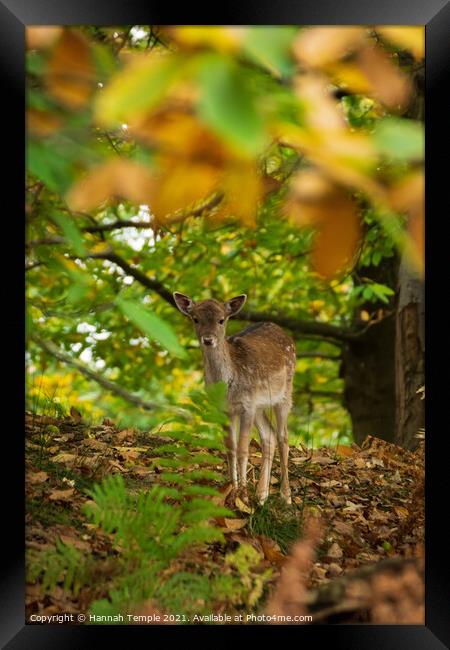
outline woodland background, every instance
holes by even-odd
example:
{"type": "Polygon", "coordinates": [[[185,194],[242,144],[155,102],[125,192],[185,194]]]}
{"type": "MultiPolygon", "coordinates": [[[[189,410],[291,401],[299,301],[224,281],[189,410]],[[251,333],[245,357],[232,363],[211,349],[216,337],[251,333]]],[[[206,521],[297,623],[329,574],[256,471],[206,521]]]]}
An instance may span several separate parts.
{"type": "MultiPolygon", "coordinates": [[[[421,619],[420,580],[405,558],[420,556],[423,535],[423,452],[420,441],[424,434],[423,230],[424,39],[422,27],[40,27],[27,29],[26,283],[27,284],[27,515],[30,559],[28,612],[148,610],[184,612],[260,611],[262,607],[284,612],[280,592],[274,585],[296,538],[304,536],[289,574],[301,575],[295,590],[298,611],[304,612],[307,588],[323,586],[348,570],[387,558],[399,560],[396,576],[388,578],[387,585],[367,589],[355,607],[362,619],[385,622],[395,608],[380,605],[385,592],[401,593],[388,580],[412,581],[413,602],[405,618],[421,619]],[[294,406],[289,421],[295,491],[293,510],[285,510],[275,497],[264,509],[227,502],[221,426],[225,423],[223,386],[217,385],[212,391],[203,391],[201,355],[190,325],[175,308],[171,291],[178,290],[197,299],[248,294],[246,309],[229,325],[229,334],[249,322],[274,321],[290,331],[297,342],[294,406]],[[209,580],[220,565],[224,580],[209,580]]],[[[260,456],[256,440],[253,443],[253,477],[260,456]]]]}

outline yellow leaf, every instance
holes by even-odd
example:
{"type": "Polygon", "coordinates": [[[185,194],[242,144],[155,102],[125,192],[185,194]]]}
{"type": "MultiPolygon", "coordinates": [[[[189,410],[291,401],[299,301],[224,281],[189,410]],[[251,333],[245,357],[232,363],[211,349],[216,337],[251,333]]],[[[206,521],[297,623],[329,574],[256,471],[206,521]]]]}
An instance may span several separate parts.
{"type": "Polygon", "coordinates": [[[181,63],[174,54],[160,54],[156,52],[152,52],[131,57],[123,69],[115,74],[107,85],[96,95],[93,112],[95,121],[103,126],[115,126],[124,122],[129,123],[129,121],[145,114],[159,103],[168,92],[172,84],[179,76],[181,63]]]}
{"type": "Polygon", "coordinates": [[[247,28],[243,27],[225,26],[178,26],[165,28],[171,39],[177,42],[181,47],[189,49],[210,48],[224,52],[234,53],[239,49],[241,41],[245,34],[247,28]]]}
{"type": "Polygon", "coordinates": [[[251,227],[255,225],[258,204],[261,199],[263,192],[263,185],[254,161],[230,162],[221,187],[226,194],[217,213],[217,217],[235,217],[241,221],[244,226],[251,227]]]}
{"type": "Polygon", "coordinates": [[[376,30],[382,37],[398,46],[410,50],[417,59],[423,58],[425,53],[425,34],[423,26],[381,26],[376,28],[376,30]]]}
{"type": "Polygon", "coordinates": [[[255,511],[253,509],[242,501],[239,496],[236,496],[234,503],[235,507],[242,512],[249,514],[251,514],[255,511]]]}

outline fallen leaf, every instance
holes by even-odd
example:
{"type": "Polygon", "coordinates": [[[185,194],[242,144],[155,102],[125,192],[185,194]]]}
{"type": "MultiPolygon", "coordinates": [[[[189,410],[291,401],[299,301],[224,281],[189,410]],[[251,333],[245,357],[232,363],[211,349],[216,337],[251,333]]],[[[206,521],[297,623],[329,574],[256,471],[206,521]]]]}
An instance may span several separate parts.
{"type": "Polygon", "coordinates": [[[328,572],[331,577],[335,577],[341,574],[343,570],[342,567],[337,564],[333,562],[331,562],[328,567],[328,572]]]}
{"type": "Polygon", "coordinates": [[[326,556],[331,559],[340,559],[343,557],[343,553],[342,549],[337,542],[334,542],[327,551],[326,556]]]}
{"type": "Polygon", "coordinates": [[[74,494],[74,488],[70,488],[65,490],[53,490],[49,496],[49,500],[54,501],[71,502],[74,494]]]}
{"type": "Polygon", "coordinates": [[[251,507],[244,503],[240,497],[236,496],[234,503],[235,507],[242,512],[249,514],[251,514],[255,511],[251,507]]]}
{"type": "Polygon", "coordinates": [[[84,551],[91,551],[91,546],[88,542],[81,540],[77,537],[73,535],[67,534],[60,534],[59,536],[62,542],[67,545],[73,546],[78,549],[84,551]]]}
{"type": "Polygon", "coordinates": [[[49,477],[46,471],[40,471],[38,472],[27,472],[26,475],[26,481],[32,484],[40,484],[46,481],[49,477]]]}
{"type": "Polygon", "coordinates": [[[77,460],[78,456],[74,454],[63,452],[60,453],[53,457],[53,462],[59,463],[63,463],[69,465],[73,464],[77,460]]]}
{"type": "Polygon", "coordinates": [[[354,534],[354,530],[353,526],[348,523],[337,520],[335,521],[334,521],[332,525],[334,530],[339,533],[345,535],[349,536],[353,536],[354,534]]]}
{"type": "Polygon", "coordinates": [[[224,532],[235,531],[245,527],[247,523],[247,519],[221,517],[216,518],[217,522],[224,529],[224,532]]]}
{"type": "Polygon", "coordinates": [[[335,449],[337,455],[343,457],[348,457],[354,455],[355,451],[352,447],[343,445],[338,445],[335,449]]]}
{"type": "Polygon", "coordinates": [[[265,558],[272,563],[279,565],[283,564],[286,560],[286,556],[282,554],[280,547],[276,541],[268,537],[262,535],[258,535],[257,538],[261,545],[262,550],[265,558]]]}
{"type": "Polygon", "coordinates": [[[70,411],[70,415],[72,419],[76,422],[80,422],[82,420],[82,416],[81,412],[77,409],[75,407],[71,406],[70,411]]]}

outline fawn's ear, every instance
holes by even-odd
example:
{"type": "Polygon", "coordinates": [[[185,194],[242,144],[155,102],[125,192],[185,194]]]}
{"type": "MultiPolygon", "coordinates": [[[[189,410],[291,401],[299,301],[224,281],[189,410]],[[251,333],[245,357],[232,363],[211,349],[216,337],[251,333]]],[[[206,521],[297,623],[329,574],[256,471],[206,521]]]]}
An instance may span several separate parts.
{"type": "Polygon", "coordinates": [[[242,308],[245,303],[247,298],[246,294],[242,294],[229,300],[224,303],[225,309],[228,315],[232,316],[238,313],[242,308]]]}
{"type": "Polygon", "coordinates": [[[174,292],[173,295],[176,305],[181,312],[187,315],[190,315],[194,302],[187,296],[183,294],[178,292],[174,292]]]}

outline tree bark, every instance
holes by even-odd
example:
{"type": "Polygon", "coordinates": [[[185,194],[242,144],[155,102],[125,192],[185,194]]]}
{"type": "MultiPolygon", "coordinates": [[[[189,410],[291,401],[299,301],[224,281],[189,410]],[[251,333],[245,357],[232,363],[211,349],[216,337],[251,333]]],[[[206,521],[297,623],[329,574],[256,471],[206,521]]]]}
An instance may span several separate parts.
{"type": "MultiPolygon", "coordinates": [[[[343,362],[339,373],[344,380],[344,405],[350,413],[354,439],[357,444],[361,444],[368,434],[393,443],[395,436],[395,420],[396,408],[395,385],[395,316],[396,302],[393,297],[388,305],[381,302],[364,304],[361,308],[370,313],[381,309],[385,315],[380,321],[374,324],[356,339],[347,341],[342,350],[343,362]]],[[[395,290],[397,282],[399,260],[397,256],[385,259],[379,266],[362,267],[359,271],[359,275],[388,286],[395,290]]],[[[359,317],[355,313],[355,322],[359,317]]]]}
{"type": "Polygon", "coordinates": [[[418,442],[416,435],[420,428],[424,427],[424,402],[416,391],[425,384],[424,373],[424,355],[425,349],[424,326],[424,291],[423,282],[409,270],[403,259],[399,272],[399,289],[398,306],[396,316],[396,336],[395,357],[396,379],[396,431],[395,442],[400,445],[409,449],[416,449],[418,442]]]}
{"type": "Polygon", "coordinates": [[[368,434],[390,442],[394,441],[395,423],[395,366],[394,362],[395,344],[395,320],[394,315],[390,315],[366,331],[358,340],[346,344],[343,349],[343,362],[341,368],[341,374],[344,378],[344,405],[350,413],[354,440],[357,444],[361,444],[368,434]]]}

